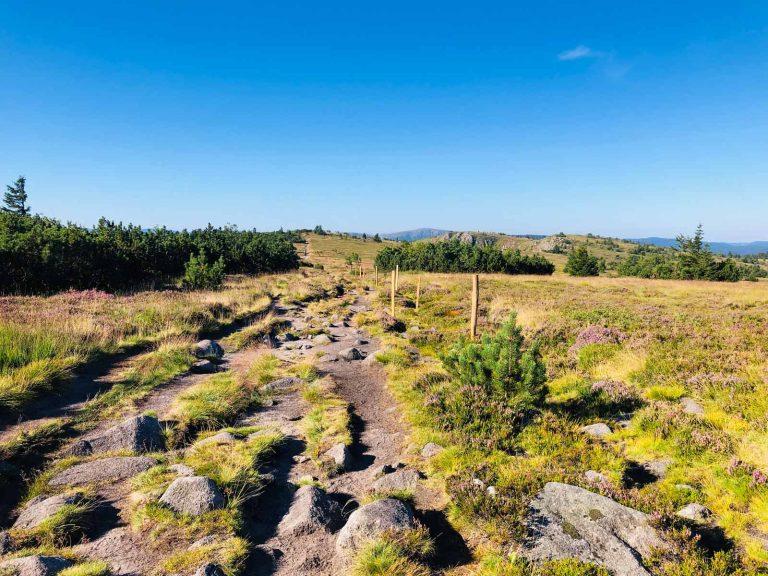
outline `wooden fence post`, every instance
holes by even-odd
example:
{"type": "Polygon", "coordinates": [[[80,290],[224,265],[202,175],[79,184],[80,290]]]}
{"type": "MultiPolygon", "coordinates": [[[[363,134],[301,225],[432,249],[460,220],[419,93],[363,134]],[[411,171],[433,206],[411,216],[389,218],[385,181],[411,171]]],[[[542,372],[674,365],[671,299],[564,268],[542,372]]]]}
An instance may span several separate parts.
{"type": "Polygon", "coordinates": [[[374,266],[374,284],[377,288],[378,286],[378,267],[376,266],[374,266]]]}
{"type": "Polygon", "coordinates": [[[363,276],[363,266],[362,261],[360,261],[359,266],[359,274],[362,279],[363,276]]]}
{"type": "Polygon", "coordinates": [[[395,276],[395,289],[397,290],[399,287],[399,265],[396,265],[395,276]]]}
{"type": "Polygon", "coordinates": [[[395,315],[395,296],[397,288],[396,287],[396,272],[393,270],[391,274],[391,291],[390,289],[391,294],[390,299],[391,299],[390,306],[390,313],[393,318],[395,315]]]}
{"type": "Polygon", "coordinates": [[[417,312],[419,308],[420,294],[421,277],[420,274],[417,278],[416,296],[415,305],[415,309],[417,312]]]}
{"type": "Polygon", "coordinates": [[[471,313],[470,326],[470,337],[473,341],[476,338],[478,314],[479,294],[479,279],[477,274],[473,274],[472,279],[471,313]]]}

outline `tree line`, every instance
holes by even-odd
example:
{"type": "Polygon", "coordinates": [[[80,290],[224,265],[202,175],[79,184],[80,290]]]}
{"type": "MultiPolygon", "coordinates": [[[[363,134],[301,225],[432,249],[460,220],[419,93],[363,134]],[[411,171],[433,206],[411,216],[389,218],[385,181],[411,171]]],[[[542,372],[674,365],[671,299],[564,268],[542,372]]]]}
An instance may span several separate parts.
{"type": "MultiPolygon", "coordinates": [[[[68,289],[82,289],[95,288],[110,291],[128,289],[172,281],[192,271],[192,278],[199,266],[207,273],[206,287],[215,287],[211,279],[220,278],[223,270],[229,273],[264,273],[284,271],[297,268],[300,263],[290,233],[278,232],[265,233],[239,230],[234,227],[217,228],[210,225],[204,229],[175,231],[164,228],[144,229],[138,226],[101,219],[96,226],[89,228],[30,213],[24,188],[25,183],[21,177],[7,191],[0,217],[0,293],[45,293],[68,289]]],[[[187,281],[187,287],[198,287],[187,281]]]]}
{"type": "Polygon", "coordinates": [[[405,271],[411,270],[429,272],[458,273],[469,272],[482,273],[537,274],[549,275],[554,272],[555,266],[541,255],[522,255],[519,250],[502,250],[494,246],[478,246],[454,240],[450,241],[405,243],[395,246],[386,246],[376,255],[375,264],[382,271],[393,270],[396,266],[405,271]]]}

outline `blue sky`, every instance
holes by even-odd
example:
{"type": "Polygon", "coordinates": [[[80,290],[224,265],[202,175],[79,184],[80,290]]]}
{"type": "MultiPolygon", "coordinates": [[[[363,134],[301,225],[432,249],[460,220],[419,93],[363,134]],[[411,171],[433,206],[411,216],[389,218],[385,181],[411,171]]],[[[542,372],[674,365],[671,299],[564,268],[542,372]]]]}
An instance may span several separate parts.
{"type": "Polygon", "coordinates": [[[152,226],[191,227],[214,223],[266,229],[323,226],[342,230],[380,232],[424,226],[523,233],[588,232],[626,237],[688,233],[701,221],[710,240],[768,240],[768,2],[741,2],[413,2],[57,2],[5,0],[0,7],[0,180],[26,174],[33,211],[90,225],[100,216],[152,226]]]}

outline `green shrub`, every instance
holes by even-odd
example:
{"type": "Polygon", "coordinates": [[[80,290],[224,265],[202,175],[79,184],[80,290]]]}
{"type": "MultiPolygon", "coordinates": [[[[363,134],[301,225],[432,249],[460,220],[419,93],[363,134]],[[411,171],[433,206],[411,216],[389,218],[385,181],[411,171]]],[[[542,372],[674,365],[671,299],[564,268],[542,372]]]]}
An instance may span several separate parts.
{"type": "Polygon", "coordinates": [[[573,276],[598,276],[600,269],[600,262],[598,258],[589,254],[585,246],[580,246],[570,253],[564,271],[573,276]]]}
{"type": "Polygon", "coordinates": [[[513,314],[493,336],[485,334],[479,342],[461,339],[442,356],[443,364],[452,379],[449,384],[432,391],[427,403],[444,429],[455,432],[475,446],[490,448],[499,447],[508,447],[522,424],[526,415],[544,402],[546,373],[536,342],[524,351],[524,339],[513,314]]]}
{"type": "Polygon", "coordinates": [[[225,265],[224,261],[221,257],[214,263],[209,263],[205,253],[201,251],[199,256],[191,255],[188,262],[185,265],[185,271],[182,286],[186,289],[192,290],[199,289],[218,289],[222,286],[225,275],[225,265]]]}

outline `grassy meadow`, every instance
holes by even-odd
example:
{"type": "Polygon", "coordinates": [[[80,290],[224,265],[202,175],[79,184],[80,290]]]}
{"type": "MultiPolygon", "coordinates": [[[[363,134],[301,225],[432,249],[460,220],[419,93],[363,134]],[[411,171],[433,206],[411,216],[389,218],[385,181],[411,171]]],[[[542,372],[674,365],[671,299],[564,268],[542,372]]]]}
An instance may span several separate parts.
{"type": "MultiPolygon", "coordinates": [[[[408,326],[407,338],[382,333],[386,345],[378,360],[386,365],[393,390],[406,408],[413,427],[413,450],[432,440],[449,448],[431,461],[432,474],[441,479],[451,499],[452,520],[472,539],[490,544],[489,550],[522,536],[522,520],[527,502],[548,481],[564,481],[595,490],[650,513],[685,547],[685,528],[674,519],[674,512],[689,502],[698,502],[710,508],[743,565],[755,569],[768,563],[768,418],[768,290],[764,283],[724,283],[643,280],[623,278],[520,277],[481,276],[479,332],[491,332],[514,312],[528,342],[539,341],[547,370],[547,399],[538,417],[518,436],[513,450],[485,450],[468,447],[438,425],[429,407],[430,397],[438,388],[445,372],[438,358],[459,336],[467,333],[469,320],[470,276],[422,274],[419,310],[414,309],[416,275],[402,274],[396,314],[408,326]],[[632,482],[632,470],[645,463],[662,463],[667,469],[659,480],[644,485],[632,482]],[[613,432],[602,441],[586,436],[579,427],[598,422],[607,423],[613,432]],[[497,488],[500,497],[492,499],[472,489],[473,477],[497,488]],[[681,399],[696,401],[704,411],[700,416],[685,412],[681,399]],[[600,471],[606,478],[599,486],[584,479],[586,470],[600,471]],[[424,360],[414,365],[407,349],[416,347],[424,360]]],[[[357,317],[361,324],[380,332],[374,313],[357,317]]],[[[388,309],[388,295],[383,285],[377,296],[379,309],[388,309]]],[[[659,574],[678,574],[661,562],[659,574]]],[[[698,564],[695,573],[710,573],[698,564]]]]}

